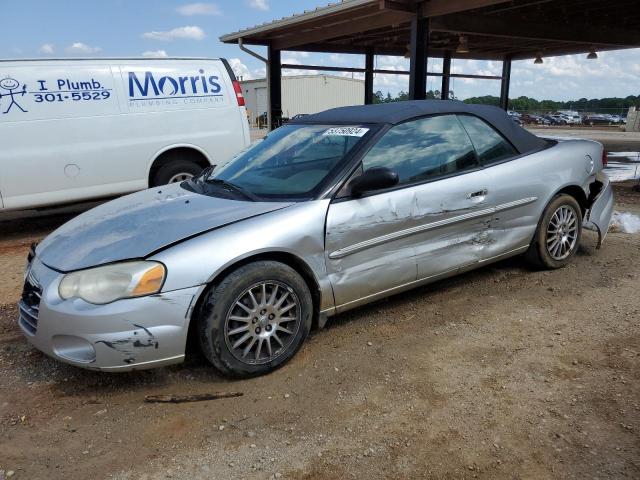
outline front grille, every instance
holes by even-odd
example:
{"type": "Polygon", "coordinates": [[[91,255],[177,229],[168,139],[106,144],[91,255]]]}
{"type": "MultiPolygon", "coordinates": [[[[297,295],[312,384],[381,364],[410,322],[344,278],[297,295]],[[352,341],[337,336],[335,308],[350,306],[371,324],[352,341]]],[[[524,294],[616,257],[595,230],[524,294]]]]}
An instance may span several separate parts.
{"type": "Polygon", "coordinates": [[[18,304],[19,308],[19,321],[21,325],[25,330],[33,335],[36,333],[38,322],[38,317],[41,298],[42,290],[38,283],[33,277],[30,272],[26,278],[21,298],[18,304]]]}

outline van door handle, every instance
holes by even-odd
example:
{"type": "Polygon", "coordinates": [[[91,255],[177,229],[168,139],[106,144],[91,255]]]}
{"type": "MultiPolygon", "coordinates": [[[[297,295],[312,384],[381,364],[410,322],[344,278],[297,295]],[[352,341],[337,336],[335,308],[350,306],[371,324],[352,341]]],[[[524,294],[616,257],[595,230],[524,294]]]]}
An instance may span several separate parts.
{"type": "Polygon", "coordinates": [[[468,193],[466,197],[467,199],[471,199],[485,196],[488,194],[488,190],[487,189],[483,189],[475,192],[469,193],[468,193]]]}

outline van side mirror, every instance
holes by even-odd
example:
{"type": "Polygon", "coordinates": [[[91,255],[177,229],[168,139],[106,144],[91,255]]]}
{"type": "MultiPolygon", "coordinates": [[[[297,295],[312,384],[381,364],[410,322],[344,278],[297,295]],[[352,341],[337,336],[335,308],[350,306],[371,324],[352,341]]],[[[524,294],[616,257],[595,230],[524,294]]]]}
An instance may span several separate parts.
{"type": "Polygon", "coordinates": [[[399,180],[398,174],[390,168],[384,167],[376,167],[366,171],[361,175],[353,179],[349,185],[352,196],[359,197],[367,192],[389,188],[390,188],[398,184],[399,180]]]}

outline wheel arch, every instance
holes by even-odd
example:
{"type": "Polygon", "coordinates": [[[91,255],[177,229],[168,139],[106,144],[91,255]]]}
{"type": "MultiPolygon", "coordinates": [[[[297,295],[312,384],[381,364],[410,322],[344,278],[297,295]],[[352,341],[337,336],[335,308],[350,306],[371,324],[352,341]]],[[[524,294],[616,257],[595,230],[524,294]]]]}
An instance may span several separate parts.
{"type": "Polygon", "coordinates": [[[147,168],[147,181],[148,187],[151,187],[153,178],[157,171],[164,165],[170,161],[173,154],[182,154],[186,158],[195,162],[204,169],[212,164],[212,160],[206,151],[200,147],[192,144],[174,144],[165,147],[155,153],[147,168]]]}
{"type": "Polygon", "coordinates": [[[578,185],[574,184],[570,184],[563,187],[554,193],[551,197],[547,203],[547,206],[558,194],[566,194],[571,196],[577,201],[581,208],[582,217],[584,218],[586,212],[588,208],[588,200],[587,195],[582,187],[578,185]]]}
{"type": "Polygon", "coordinates": [[[567,184],[556,191],[551,195],[543,205],[540,211],[538,220],[534,231],[531,236],[530,245],[535,239],[536,233],[543,219],[544,213],[549,205],[555,197],[561,194],[566,194],[576,199],[581,209],[581,212],[583,219],[588,208],[588,200],[583,188],[576,184],[567,184]]]}
{"type": "Polygon", "coordinates": [[[194,304],[193,308],[189,317],[189,324],[187,336],[187,344],[186,353],[188,354],[197,350],[197,316],[200,310],[202,303],[211,290],[217,286],[221,280],[235,270],[250,263],[258,261],[276,261],[284,264],[292,268],[302,277],[310,291],[313,303],[313,312],[312,329],[317,328],[319,324],[321,297],[321,290],[320,285],[310,266],[300,257],[290,252],[277,250],[256,253],[234,260],[217,273],[208,281],[206,286],[200,293],[194,304]]]}

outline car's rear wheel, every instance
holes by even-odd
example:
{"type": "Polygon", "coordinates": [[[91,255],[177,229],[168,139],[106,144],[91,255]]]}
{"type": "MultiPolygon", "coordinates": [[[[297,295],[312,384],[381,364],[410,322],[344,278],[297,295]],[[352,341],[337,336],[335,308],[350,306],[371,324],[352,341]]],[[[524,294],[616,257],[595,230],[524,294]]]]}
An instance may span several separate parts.
{"type": "Polygon", "coordinates": [[[313,313],[312,297],[304,280],[294,269],[282,263],[273,261],[259,261],[242,266],[228,275],[208,292],[199,313],[199,335],[202,352],[211,363],[225,375],[237,377],[248,377],[267,373],[281,366],[295,355],[308,335],[311,325],[313,313]]]}
{"type": "Polygon", "coordinates": [[[579,246],[582,228],[582,212],[580,206],[574,197],[566,194],[559,194],[548,204],[539,223],[533,240],[526,255],[529,261],[535,265],[543,268],[556,269],[565,266],[575,254],[579,246]]]}

